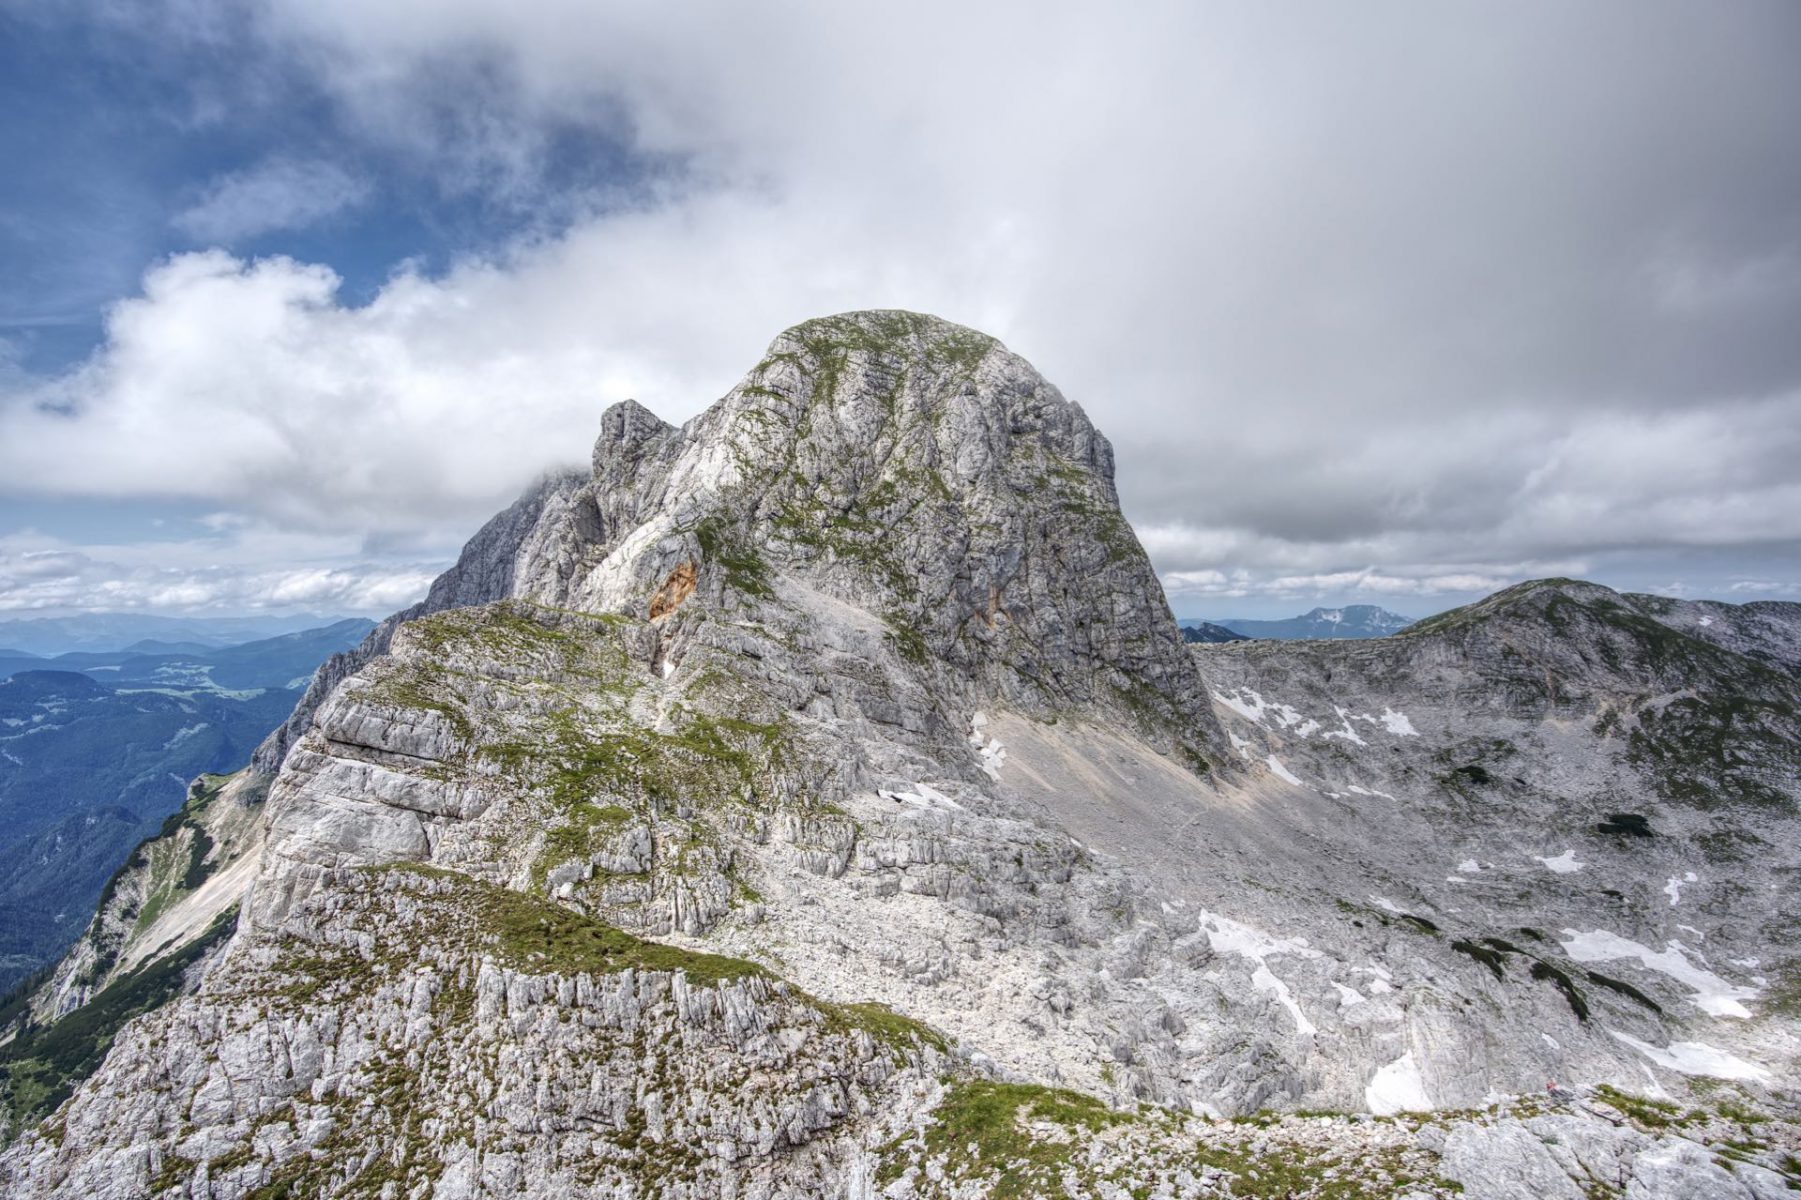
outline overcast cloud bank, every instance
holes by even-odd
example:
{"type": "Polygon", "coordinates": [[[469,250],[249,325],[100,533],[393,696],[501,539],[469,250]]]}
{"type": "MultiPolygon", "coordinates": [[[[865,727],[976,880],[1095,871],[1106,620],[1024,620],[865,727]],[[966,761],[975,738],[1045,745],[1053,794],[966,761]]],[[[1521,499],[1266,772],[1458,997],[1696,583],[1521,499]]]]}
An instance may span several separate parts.
{"type": "Polygon", "coordinates": [[[1294,600],[1409,597],[1422,613],[1534,574],[1589,574],[1616,585],[1735,597],[1797,596],[1801,554],[1801,159],[1793,154],[1801,12],[1786,4],[1148,5],[1109,20],[1075,5],[909,6],[905,11],[693,3],[643,10],[560,3],[269,1],[247,21],[197,2],[92,18],[149,48],[196,39],[319,88],[344,160],[278,153],[200,182],[170,223],[218,246],[147,264],[141,294],[119,300],[90,359],[53,379],[7,377],[0,405],[0,478],[14,497],[200,499],[242,519],[228,564],[174,542],[154,567],[109,548],[42,546],[0,558],[0,608],[113,603],[172,608],[278,604],[287,587],[340,587],[295,603],[373,612],[405,601],[463,536],[545,467],[582,460],[601,408],[629,395],[680,421],[726,390],[779,328],[824,311],[889,306],[927,310],[995,333],[1061,385],[1116,442],[1122,496],[1180,612],[1245,613],[1294,600]],[[383,202],[367,162],[429,174],[442,196],[479,196],[513,232],[437,274],[400,262],[372,299],[346,299],[330,257],[246,257],[240,241],[342,220],[383,202]],[[630,169],[604,186],[561,187],[570,129],[614,148],[630,169]],[[282,564],[293,537],[315,538],[314,557],[282,564]],[[83,560],[48,585],[49,552],[83,560]]]}

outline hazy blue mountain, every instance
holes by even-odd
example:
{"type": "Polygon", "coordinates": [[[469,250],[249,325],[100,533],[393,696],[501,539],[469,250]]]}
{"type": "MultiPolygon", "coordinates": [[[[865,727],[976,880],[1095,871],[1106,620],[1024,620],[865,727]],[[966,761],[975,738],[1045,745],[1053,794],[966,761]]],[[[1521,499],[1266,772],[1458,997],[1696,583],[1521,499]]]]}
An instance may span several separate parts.
{"type": "Polygon", "coordinates": [[[124,648],[124,653],[152,655],[161,654],[206,653],[219,647],[211,644],[196,642],[175,642],[152,639],[144,639],[124,648]]]}
{"type": "Polygon", "coordinates": [[[163,653],[198,647],[218,648],[331,625],[341,618],[316,614],[239,617],[171,617],[126,613],[92,613],[66,617],[9,619],[0,622],[0,657],[28,654],[47,657],[74,651],[116,652],[123,650],[163,653]],[[141,646],[146,641],[172,644],[153,648],[141,646]]]}
{"type": "Polygon", "coordinates": [[[242,767],[259,741],[291,712],[320,661],[361,641],[372,623],[349,619],[316,629],[199,653],[74,653],[47,659],[13,658],[1,663],[0,694],[0,992],[56,957],[87,923],[107,877],[180,806],[194,776],[242,767]]]}
{"type": "Polygon", "coordinates": [[[1182,638],[1185,643],[1195,643],[1216,644],[1247,640],[1247,636],[1215,623],[1196,619],[1182,619],[1179,623],[1182,638]]]}
{"type": "Polygon", "coordinates": [[[1413,624],[1414,618],[1399,615],[1374,605],[1350,605],[1339,608],[1318,607],[1303,615],[1287,619],[1265,620],[1231,618],[1221,619],[1217,624],[1250,638],[1285,640],[1316,639],[1357,639],[1390,636],[1413,624]]]}
{"type": "Polygon", "coordinates": [[[181,691],[236,691],[259,688],[284,689],[303,682],[325,657],[358,644],[374,626],[374,622],[354,617],[320,627],[225,647],[216,647],[145,640],[117,652],[73,651],[48,658],[0,651],[0,678],[24,671],[74,671],[118,689],[152,689],[181,691]]]}

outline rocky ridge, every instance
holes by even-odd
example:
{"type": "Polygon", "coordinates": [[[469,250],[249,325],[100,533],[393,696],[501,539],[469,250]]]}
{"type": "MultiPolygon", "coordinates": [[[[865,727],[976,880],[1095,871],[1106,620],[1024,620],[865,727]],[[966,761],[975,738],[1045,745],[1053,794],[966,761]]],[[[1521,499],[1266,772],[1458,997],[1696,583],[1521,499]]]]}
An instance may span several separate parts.
{"type": "MultiPolygon", "coordinates": [[[[1392,705],[1435,669],[1475,687],[1492,665],[1452,622],[1407,642],[1416,661],[1365,664],[1339,736],[1266,688],[1343,680],[1337,660],[1282,660],[1255,644],[1186,649],[1113,493],[1111,450],[1076,407],[990,338],[913,314],[867,312],[797,326],[723,400],[679,430],[628,403],[606,413],[589,479],[551,478],[482,531],[427,601],[328,669],[258,763],[280,762],[237,932],[190,995],[124,1027],[111,1057],[60,1112],[0,1157],[7,1194],[236,1196],[285,1186],[290,1194],[799,1195],[1129,1194],[1445,1194],[1453,1178],[1477,1196],[1604,1186],[1648,1195],[1757,1194],[1782,1182],[1780,1109],[1793,1058],[1793,1022],[1775,1009],[1747,1017],[1776,1048],[1757,1061],[1708,1044],[1737,1078],[1692,1119],[1613,1092],[1559,1112],[1480,1105],[1558,1078],[1638,1087],[1658,1058],[1694,1065],[1681,1000],[1605,1010],[1609,1028],[1578,1014],[1554,974],[1527,988],[1504,978],[1525,953],[1446,933],[1459,909],[1433,891],[1445,786],[1411,777],[1404,796],[1371,785],[1419,771],[1417,749],[1464,733],[1463,716],[1423,731],[1392,705]],[[1210,1120],[1267,1108],[1453,1109],[1445,1118],[1210,1120]],[[1362,766],[1364,750],[1388,773],[1341,785],[1325,768],[1362,766]],[[1729,1168],[1711,1146],[1744,1143],[1729,1168]]],[[[1588,918],[1603,898],[1527,891],[1506,912],[1588,918]]],[[[1568,719],[1521,693],[1500,716],[1526,724],[1568,719]]],[[[1688,1075],[1663,1066],[1652,1087],[1682,1090],[1688,1075]]],[[[1570,973],[1547,949],[1531,969],[1570,973]]]]}

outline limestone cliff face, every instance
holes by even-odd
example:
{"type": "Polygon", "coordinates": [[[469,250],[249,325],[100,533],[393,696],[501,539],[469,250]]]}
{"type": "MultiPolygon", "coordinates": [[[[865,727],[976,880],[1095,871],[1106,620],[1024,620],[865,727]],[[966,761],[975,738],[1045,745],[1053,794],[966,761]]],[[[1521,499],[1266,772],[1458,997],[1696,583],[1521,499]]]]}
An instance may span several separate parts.
{"type": "Polygon", "coordinates": [[[708,602],[780,599],[784,580],[803,584],[879,618],[896,650],[946,695],[973,704],[1003,702],[1048,713],[1078,705],[1142,709],[1147,727],[1202,762],[1217,748],[1217,728],[1150,566],[1118,510],[1111,449],[1082,413],[1021,359],[982,334],[915,314],[875,311],[809,322],[783,334],[743,382],[685,429],[673,430],[630,401],[607,412],[594,453],[594,479],[558,513],[557,553],[517,580],[512,594],[546,604],[639,616],[669,578],[695,564],[708,602]]]}
{"type": "MultiPolygon", "coordinates": [[[[1456,834],[1501,823],[1439,818],[1463,760],[1435,760],[1509,725],[1534,761],[1560,762],[1573,687],[1599,696],[1599,670],[1642,681],[1653,665],[1610,641],[1544,694],[1539,616],[1502,633],[1482,615],[1419,637],[1312,650],[1184,647],[1149,565],[1118,511],[1109,447],[1077,407],[991,338],[925,316],[878,311],[809,322],[783,334],[741,384],[679,430],[629,402],[604,413],[589,476],[549,478],[483,529],[428,597],[333,665],[258,760],[274,777],[235,936],[189,994],[125,1026],[107,1060],[58,1112],[0,1156],[5,1195],[778,1196],[1170,1195],[1341,1194],[1501,1196],[1602,1183],[1648,1196],[1753,1195],[1778,1177],[1774,1152],[1724,1168],[1688,1148],[1743,1138],[1740,1118],[1715,1110],[1679,1139],[1624,1096],[1569,1111],[1511,1101],[1478,1117],[1219,1125],[1206,1116],[1269,1109],[1470,1109],[1544,1081],[1635,1083],[1652,1064],[1672,1089],[1698,1064],[1771,1105],[1793,1051],[1752,1055],[1753,1037],[1793,1038],[1738,967],[1702,977],[1650,946],[1666,977],[1618,992],[1593,983],[1557,931],[1598,929],[1649,940],[1661,925],[1623,925],[1610,897],[1479,850],[1506,885],[1467,900],[1443,883],[1456,834]],[[1744,1009],[1751,1033],[1718,1032],[1668,980],[1744,1009]]],[[[1735,956],[1753,957],[1757,929],[1687,908],[1680,915],[1735,956]]],[[[1732,625],[1770,663],[1788,651],[1779,618],[1732,625]]],[[[1583,777],[1640,788],[1621,751],[1583,777]]],[[[1550,806],[1533,799],[1519,818],[1556,829],[1550,806]]]]}

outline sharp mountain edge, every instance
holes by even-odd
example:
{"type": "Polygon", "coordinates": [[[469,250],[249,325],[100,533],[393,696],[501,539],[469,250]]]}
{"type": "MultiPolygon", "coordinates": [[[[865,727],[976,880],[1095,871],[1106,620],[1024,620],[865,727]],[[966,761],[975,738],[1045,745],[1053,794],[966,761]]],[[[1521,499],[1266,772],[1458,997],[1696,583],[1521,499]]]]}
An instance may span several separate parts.
{"type": "Polygon", "coordinates": [[[1246,636],[1220,625],[1208,621],[1183,621],[1180,626],[1180,633],[1185,643],[1219,643],[1251,640],[1246,636]]]}
{"type": "Polygon", "coordinates": [[[725,398],[678,430],[630,402],[607,410],[589,474],[549,477],[482,530],[426,599],[329,664],[244,774],[197,784],[179,827],[119,879],[87,934],[45,987],[15,1002],[6,1055],[14,1141],[0,1161],[7,1196],[754,1196],[1778,1196],[1795,1184],[1795,840],[1801,607],[1673,604],[1563,580],[1526,585],[1379,641],[1185,645],[1114,493],[1111,450],[1077,407],[992,338],[924,316],[872,311],[797,325],[725,398]]]}

